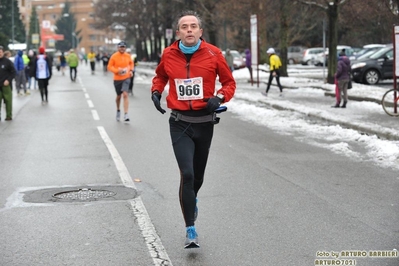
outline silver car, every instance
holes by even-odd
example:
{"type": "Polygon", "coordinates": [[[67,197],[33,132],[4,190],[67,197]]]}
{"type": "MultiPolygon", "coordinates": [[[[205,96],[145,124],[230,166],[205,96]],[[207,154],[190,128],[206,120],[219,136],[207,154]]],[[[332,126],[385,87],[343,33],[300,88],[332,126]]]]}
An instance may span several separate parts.
{"type": "Polygon", "coordinates": [[[302,65],[316,65],[323,62],[320,62],[320,59],[319,54],[323,53],[324,51],[325,50],[321,47],[316,47],[314,48],[309,48],[304,50],[303,55],[301,62],[302,65]]]}

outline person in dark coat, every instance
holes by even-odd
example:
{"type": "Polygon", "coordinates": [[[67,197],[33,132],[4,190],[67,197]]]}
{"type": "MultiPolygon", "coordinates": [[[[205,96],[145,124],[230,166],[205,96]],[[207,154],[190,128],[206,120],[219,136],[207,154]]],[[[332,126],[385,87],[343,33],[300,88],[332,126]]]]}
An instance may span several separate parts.
{"type": "Polygon", "coordinates": [[[246,66],[248,69],[249,70],[251,83],[253,82],[252,66],[252,62],[251,53],[249,49],[246,49],[245,52],[246,57],[245,58],[246,66]]]}
{"type": "MultiPolygon", "coordinates": [[[[13,62],[6,57],[3,46],[0,46],[0,113],[2,109],[1,103],[4,100],[6,112],[6,116],[5,121],[12,121],[12,99],[13,101],[11,84],[16,75],[16,71],[13,62]]],[[[1,116],[0,119],[1,121],[1,116]]]]}
{"type": "Polygon", "coordinates": [[[346,54],[344,48],[339,54],[338,62],[337,66],[337,70],[335,74],[336,90],[336,105],[332,107],[338,108],[339,107],[340,107],[342,97],[343,99],[343,103],[341,107],[346,109],[346,105],[348,101],[348,97],[347,93],[351,70],[350,61],[346,54]]]}
{"type": "Polygon", "coordinates": [[[29,50],[28,56],[29,60],[28,67],[29,71],[28,74],[30,78],[29,80],[28,78],[28,89],[31,89],[31,88],[33,80],[33,87],[32,89],[35,89],[36,91],[37,87],[36,85],[37,83],[35,76],[35,73],[33,67],[33,66],[35,63],[36,55],[37,55],[35,51],[29,50]]]}

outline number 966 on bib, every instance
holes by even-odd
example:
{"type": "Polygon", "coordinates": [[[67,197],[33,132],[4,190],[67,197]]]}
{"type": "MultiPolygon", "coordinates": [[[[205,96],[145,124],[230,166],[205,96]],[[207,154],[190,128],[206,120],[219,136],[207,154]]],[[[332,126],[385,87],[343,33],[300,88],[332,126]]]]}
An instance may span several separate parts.
{"type": "Polygon", "coordinates": [[[203,99],[203,81],[202,77],[195,77],[197,78],[183,79],[175,79],[176,91],[178,99],[179,100],[194,100],[203,99]]]}

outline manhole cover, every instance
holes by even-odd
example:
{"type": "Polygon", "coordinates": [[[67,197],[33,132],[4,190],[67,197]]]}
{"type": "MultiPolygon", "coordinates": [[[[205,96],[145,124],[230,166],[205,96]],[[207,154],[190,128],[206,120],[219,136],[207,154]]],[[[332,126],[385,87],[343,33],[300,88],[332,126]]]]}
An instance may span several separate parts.
{"type": "Polygon", "coordinates": [[[31,203],[66,202],[74,202],[105,201],[109,201],[128,200],[133,199],[139,195],[135,188],[122,186],[122,185],[111,186],[101,185],[89,185],[91,186],[73,187],[59,187],[38,189],[32,190],[28,190],[23,193],[23,201],[31,203]]]}
{"type": "Polygon", "coordinates": [[[88,188],[83,188],[83,189],[67,191],[57,193],[53,194],[53,197],[58,199],[67,200],[71,200],[88,201],[106,198],[112,197],[116,195],[116,193],[111,191],[105,190],[99,190],[88,188]]]}

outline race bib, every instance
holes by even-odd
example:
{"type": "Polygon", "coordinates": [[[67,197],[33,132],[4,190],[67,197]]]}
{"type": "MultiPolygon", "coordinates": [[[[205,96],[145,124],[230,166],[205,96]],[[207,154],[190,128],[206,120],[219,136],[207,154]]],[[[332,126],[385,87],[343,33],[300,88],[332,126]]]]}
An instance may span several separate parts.
{"type": "Polygon", "coordinates": [[[183,79],[175,79],[176,90],[178,98],[178,100],[192,100],[203,99],[203,78],[201,77],[195,77],[197,78],[183,79]]]}

